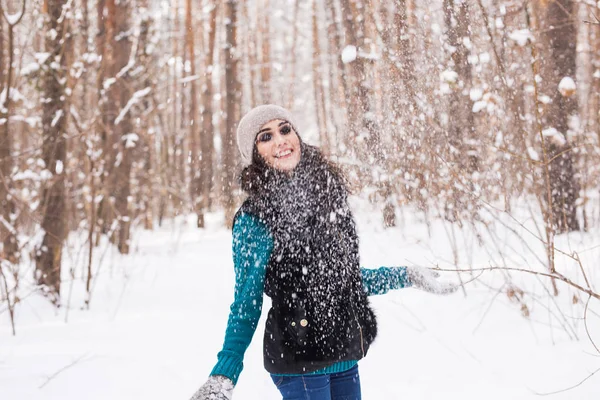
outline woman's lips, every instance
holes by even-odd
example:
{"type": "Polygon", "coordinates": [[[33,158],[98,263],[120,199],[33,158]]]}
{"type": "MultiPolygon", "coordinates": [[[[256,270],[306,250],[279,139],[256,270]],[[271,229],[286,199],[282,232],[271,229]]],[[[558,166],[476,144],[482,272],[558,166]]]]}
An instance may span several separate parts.
{"type": "Polygon", "coordinates": [[[284,151],[283,151],[279,154],[284,154],[282,155],[276,155],[275,158],[279,159],[283,159],[288,158],[292,155],[293,151],[294,150],[289,149],[284,151]]]}

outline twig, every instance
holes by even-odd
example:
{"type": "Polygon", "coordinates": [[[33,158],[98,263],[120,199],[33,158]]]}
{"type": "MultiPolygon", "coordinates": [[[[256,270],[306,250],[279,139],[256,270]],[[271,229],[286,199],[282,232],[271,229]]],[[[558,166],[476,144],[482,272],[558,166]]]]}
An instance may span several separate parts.
{"type": "Polygon", "coordinates": [[[5,292],[6,296],[7,305],[11,322],[12,332],[13,336],[17,335],[16,334],[14,318],[14,306],[15,306],[14,302],[11,302],[10,296],[10,292],[8,287],[8,283],[5,275],[4,274],[3,269],[1,263],[0,264],[0,279],[1,277],[4,284],[4,286],[2,289],[3,292],[5,292]]]}
{"type": "Polygon", "coordinates": [[[591,21],[583,20],[584,23],[586,23],[594,25],[600,25],[600,18],[595,14],[591,11],[590,12],[594,17],[596,20],[596,22],[591,21]]]}
{"type": "Polygon", "coordinates": [[[475,334],[476,332],[480,327],[485,319],[485,318],[491,309],[495,301],[500,294],[503,293],[504,286],[507,284],[505,283],[499,288],[497,292],[492,298],[490,302],[481,319],[475,328],[473,329],[472,334],[475,334]]]}
{"type": "Polygon", "coordinates": [[[89,354],[90,353],[86,353],[75,360],[69,364],[63,367],[57,371],[49,377],[47,379],[43,384],[37,388],[41,389],[46,385],[53,379],[62,372],[73,366],[89,354]]]}
{"type": "Polygon", "coordinates": [[[584,325],[586,330],[586,334],[587,334],[590,341],[598,353],[600,353],[600,350],[595,343],[592,338],[589,332],[589,330],[587,322],[587,312],[589,304],[589,302],[591,298],[591,296],[589,296],[585,306],[584,313],[584,325]]]}
{"type": "Polygon", "coordinates": [[[573,389],[581,385],[595,374],[600,371],[600,368],[598,368],[584,379],[578,383],[570,387],[556,391],[552,392],[544,393],[539,393],[535,391],[531,390],[537,395],[542,396],[546,396],[560,393],[568,391],[573,389]]]}
{"type": "Polygon", "coordinates": [[[592,289],[580,259],[577,253],[578,252],[574,252],[572,256],[570,257],[577,261],[579,267],[586,283],[589,289],[592,289]]]}
{"type": "MultiPolygon", "coordinates": [[[[539,88],[537,77],[539,73],[538,56],[537,49],[533,42],[528,40],[531,56],[531,69],[533,77],[534,96],[535,100],[534,106],[536,127],[541,141],[542,153],[542,157],[544,166],[543,170],[545,181],[547,206],[546,210],[542,209],[545,225],[547,255],[548,259],[548,267],[551,273],[556,272],[555,268],[554,247],[554,240],[555,236],[553,203],[548,155],[542,127],[542,120],[540,111],[539,88]]],[[[532,31],[531,20],[527,4],[524,8],[526,24],[529,30],[532,31]]],[[[554,281],[552,281],[556,296],[558,294],[554,281]]],[[[540,194],[537,198],[541,200],[542,196],[540,194]]]]}
{"type": "Polygon", "coordinates": [[[484,268],[477,268],[468,270],[462,269],[437,269],[435,270],[446,272],[454,272],[458,271],[460,272],[483,271],[490,271],[494,270],[503,271],[513,271],[529,273],[530,274],[548,277],[552,279],[557,279],[599,300],[600,300],[600,294],[596,293],[590,289],[587,289],[572,281],[560,273],[556,271],[552,273],[547,273],[535,271],[528,270],[523,268],[507,267],[486,267],[484,268]]]}

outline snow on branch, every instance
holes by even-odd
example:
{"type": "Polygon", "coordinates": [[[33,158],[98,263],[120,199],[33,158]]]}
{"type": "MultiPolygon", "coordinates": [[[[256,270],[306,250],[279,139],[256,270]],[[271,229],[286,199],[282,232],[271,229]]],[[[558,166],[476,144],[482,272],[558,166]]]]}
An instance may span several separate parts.
{"type": "Polygon", "coordinates": [[[200,76],[196,74],[197,75],[191,75],[187,77],[180,79],[179,78],[179,83],[183,84],[194,81],[200,79],[200,76]]]}
{"type": "Polygon", "coordinates": [[[121,111],[120,113],[115,120],[115,125],[117,125],[121,122],[132,106],[136,104],[141,98],[145,96],[151,91],[151,86],[146,88],[138,91],[134,93],[132,97],[121,111]]]}
{"type": "Polygon", "coordinates": [[[7,221],[3,216],[0,216],[0,222],[11,234],[16,235],[17,235],[17,232],[14,226],[7,221]]]}
{"type": "Polygon", "coordinates": [[[54,127],[55,127],[63,115],[63,111],[64,110],[60,109],[58,110],[57,110],[51,122],[51,126],[54,127]]]}
{"type": "Polygon", "coordinates": [[[26,0],[23,0],[22,4],[22,8],[20,12],[21,13],[11,14],[7,14],[4,10],[2,11],[4,19],[6,20],[10,28],[12,28],[18,24],[19,24],[23,17],[25,13],[26,9],[26,0]]]}
{"type": "Polygon", "coordinates": [[[522,47],[526,46],[529,41],[534,42],[534,37],[530,30],[528,29],[521,29],[512,32],[508,35],[510,39],[514,41],[521,47],[522,47]]]}
{"type": "Polygon", "coordinates": [[[567,142],[565,136],[555,128],[551,127],[546,129],[542,130],[542,134],[545,138],[549,138],[551,142],[559,146],[564,146],[567,142]]]}

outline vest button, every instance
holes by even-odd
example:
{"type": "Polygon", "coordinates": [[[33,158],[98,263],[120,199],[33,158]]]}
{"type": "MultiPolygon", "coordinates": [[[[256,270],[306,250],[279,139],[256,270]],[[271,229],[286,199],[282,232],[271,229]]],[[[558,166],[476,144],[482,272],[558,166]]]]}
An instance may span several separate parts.
{"type": "Polygon", "coordinates": [[[306,327],[308,325],[308,321],[306,319],[302,319],[300,322],[300,324],[302,327],[306,327]]]}
{"type": "Polygon", "coordinates": [[[292,322],[291,325],[293,327],[297,326],[296,325],[296,322],[292,322]]]}

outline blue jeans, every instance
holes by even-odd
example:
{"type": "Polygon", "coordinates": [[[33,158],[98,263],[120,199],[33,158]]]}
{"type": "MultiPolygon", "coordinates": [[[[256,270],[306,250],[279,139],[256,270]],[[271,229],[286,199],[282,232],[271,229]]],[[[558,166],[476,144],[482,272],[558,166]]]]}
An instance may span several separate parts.
{"type": "Polygon", "coordinates": [[[282,395],[284,400],[361,400],[361,396],[360,379],[357,365],[349,370],[341,373],[312,375],[290,376],[279,376],[271,375],[273,381],[282,395]]]}

